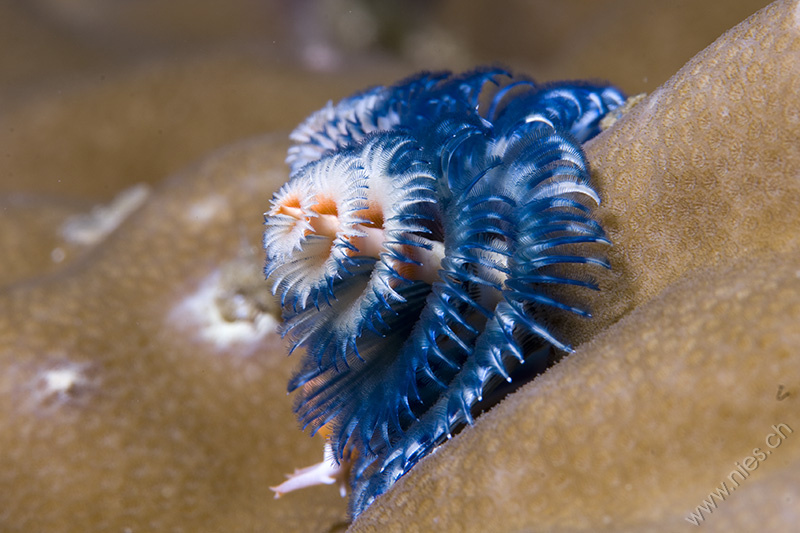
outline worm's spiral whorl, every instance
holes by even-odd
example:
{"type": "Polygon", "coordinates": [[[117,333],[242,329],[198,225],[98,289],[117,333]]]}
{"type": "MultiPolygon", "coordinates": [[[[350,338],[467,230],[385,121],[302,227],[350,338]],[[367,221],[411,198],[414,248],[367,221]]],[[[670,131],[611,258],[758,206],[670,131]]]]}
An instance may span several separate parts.
{"type": "Polygon", "coordinates": [[[592,186],[581,143],[599,133],[599,119],[625,101],[621,92],[611,86],[582,83],[559,83],[540,86],[497,69],[481,69],[463,74],[423,73],[391,87],[375,87],[315,113],[295,130],[288,160],[292,170],[290,181],[275,195],[265,221],[266,274],[285,311],[283,330],[295,347],[306,348],[301,368],[288,386],[297,392],[295,409],[304,427],[329,427],[335,456],[353,459],[351,513],[356,516],[463,422],[472,423],[471,407],[502,380],[510,381],[513,368],[527,359],[545,357],[551,346],[569,352],[570,346],[550,330],[547,312],[556,309],[588,316],[587,310],[559,299],[553,288],[566,284],[595,289],[587,275],[564,274],[564,264],[609,266],[596,254],[597,246],[609,243],[591,211],[600,200],[592,186]]]}

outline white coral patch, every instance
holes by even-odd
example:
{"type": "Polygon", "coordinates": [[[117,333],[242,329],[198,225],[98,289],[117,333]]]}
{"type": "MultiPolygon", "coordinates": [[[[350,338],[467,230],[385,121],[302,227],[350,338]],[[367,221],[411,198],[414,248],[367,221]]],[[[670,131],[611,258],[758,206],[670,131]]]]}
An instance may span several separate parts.
{"type": "Polygon", "coordinates": [[[88,375],[89,364],[64,361],[42,369],[37,372],[30,383],[31,397],[36,408],[52,409],[63,405],[82,401],[90,389],[94,388],[96,384],[88,375]]]}
{"type": "Polygon", "coordinates": [[[798,2],[795,8],[794,15],[794,20],[795,26],[800,27],[800,2],[798,2]]]}
{"type": "Polygon", "coordinates": [[[138,184],[122,191],[107,205],[97,205],[88,213],[73,216],[66,220],[60,229],[62,237],[69,243],[87,246],[92,246],[102,241],[133,213],[141,207],[149,196],[151,191],[149,186],[145,184],[138,184]]]}
{"type": "Polygon", "coordinates": [[[204,225],[210,222],[216,218],[222,213],[227,212],[228,202],[222,195],[210,195],[189,205],[185,214],[190,223],[204,225]]]}
{"type": "Polygon", "coordinates": [[[54,263],[59,263],[63,262],[66,257],[66,253],[62,247],[57,247],[52,250],[50,255],[51,259],[54,263]]]}
{"type": "Polygon", "coordinates": [[[193,330],[197,338],[211,345],[215,350],[222,351],[233,350],[248,355],[252,354],[258,344],[269,334],[276,331],[278,322],[275,317],[268,313],[258,313],[254,316],[245,297],[234,294],[234,319],[227,318],[223,315],[219,305],[219,299],[224,290],[221,285],[221,271],[215,271],[201,283],[197,289],[178,303],[170,314],[170,320],[177,324],[183,329],[193,330]]]}

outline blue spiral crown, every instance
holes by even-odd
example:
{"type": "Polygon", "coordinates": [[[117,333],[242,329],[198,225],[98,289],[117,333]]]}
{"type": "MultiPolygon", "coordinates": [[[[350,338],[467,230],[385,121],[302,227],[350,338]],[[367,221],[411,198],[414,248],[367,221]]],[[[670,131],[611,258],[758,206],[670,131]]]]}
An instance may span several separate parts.
{"type": "Polygon", "coordinates": [[[265,223],[266,274],[284,309],[283,332],[295,347],[305,347],[301,368],[289,383],[289,391],[297,391],[295,410],[304,428],[331,428],[331,444],[337,459],[353,460],[351,513],[354,517],[462,424],[471,423],[473,406],[527,360],[541,360],[552,348],[569,352],[571,347],[551,330],[549,316],[554,309],[589,316],[587,310],[559,298],[557,288],[564,284],[596,289],[588,275],[563,268],[567,264],[608,266],[593,244],[609,244],[601,227],[592,217],[592,208],[601,201],[592,186],[581,144],[599,133],[599,119],[622,104],[625,96],[612,86],[576,82],[541,85],[499,69],[484,68],[457,75],[446,72],[422,73],[393,86],[370,89],[315,112],[290,135],[295,144],[289,151],[290,179],[275,195],[265,223]]]}

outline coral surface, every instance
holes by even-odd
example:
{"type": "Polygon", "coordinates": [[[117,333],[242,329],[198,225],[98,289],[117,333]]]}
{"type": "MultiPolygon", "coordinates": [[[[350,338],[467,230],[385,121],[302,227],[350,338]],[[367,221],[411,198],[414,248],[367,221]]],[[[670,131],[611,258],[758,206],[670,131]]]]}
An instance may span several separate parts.
{"type": "Polygon", "coordinates": [[[685,277],[588,342],[548,372],[507,399],[405,476],[354,523],[353,531],[613,531],[682,531],[692,526],[685,520],[725,481],[733,489],[729,476],[757,448],[768,454],[746,477],[734,476],[741,486],[699,521],[704,528],[721,531],[738,522],[760,525],[752,529],[737,525],[733,530],[782,531],[800,517],[796,479],[800,466],[800,419],[797,408],[800,301],[800,254],[796,251],[740,260],[730,266],[685,277]],[[773,450],[765,442],[777,424],[788,424],[784,440],[772,438],[773,450]]]}
{"type": "MultiPolygon", "coordinates": [[[[594,323],[574,323],[587,339],[602,331],[561,363],[511,397],[420,465],[355,523],[353,531],[388,530],[527,530],[593,531],[680,530],[688,526],[686,519],[754,448],[762,447],[774,423],[800,429],[796,395],[800,384],[800,118],[800,12],[797,2],[777,2],[729,31],[586,148],[604,201],[601,217],[615,245],[609,256],[613,267],[593,305],[598,310],[594,323]]],[[[729,500],[704,515],[704,526],[721,530],[735,522],[762,523],[764,530],[779,531],[798,519],[800,504],[786,472],[800,473],[800,434],[790,434],[729,500]],[[761,509],[747,499],[765,503],[761,509]]]]}
{"type": "Polygon", "coordinates": [[[318,454],[317,444],[297,430],[284,390],[291,366],[275,329],[276,319],[250,279],[260,279],[261,258],[257,251],[260,238],[259,212],[252,216],[249,206],[253,197],[267,197],[284,178],[283,160],[287,144],[280,135],[229,149],[162,185],[110,235],[74,261],[42,277],[10,285],[0,297],[3,313],[0,323],[0,448],[0,485],[3,495],[3,529],[26,531],[101,530],[222,531],[235,522],[237,530],[257,531],[269,523],[282,530],[321,530],[344,519],[344,507],[337,493],[318,493],[319,502],[312,513],[273,501],[266,486],[299,456],[310,462],[318,454]]]}
{"type": "MultiPolygon", "coordinates": [[[[318,487],[274,501],[268,487],[296,466],[319,461],[321,443],[299,431],[284,389],[295,365],[275,332],[271,303],[254,281],[263,265],[258,253],[264,204],[287,177],[285,132],[209,152],[245,136],[293,126],[314,109],[362,87],[399,78],[413,69],[389,64],[378,73],[362,68],[334,75],[309,74],[270,53],[288,43],[266,33],[262,48],[201,47],[193,50],[127,49],[137,28],[113,30],[128,17],[64,19],[93,0],[58,4],[0,0],[0,245],[0,528],[4,531],[344,531],[347,506],[333,487],[318,487]],[[105,46],[118,33],[123,46],[105,46]]],[[[419,465],[352,525],[352,530],[550,530],[677,531],[695,527],[685,520],[765,439],[781,422],[795,429],[701,524],[711,530],[791,530],[798,519],[800,369],[797,356],[799,195],[798,2],[780,1],[725,36],[585,148],[604,204],[598,212],[614,243],[608,254],[614,266],[591,303],[595,319],[565,324],[582,342],[574,354],[490,412],[419,465]]],[[[609,0],[590,3],[606,17],[598,27],[594,10],[556,26],[553,16],[532,17],[517,3],[507,5],[509,23],[490,32],[479,4],[455,2],[466,48],[492,40],[480,60],[499,59],[542,80],[602,74],[631,91],[652,90],[691,55],[713,40],[723,28],[764,5],[765,1],[651,2],[609,0]],[[560,27],[571,44],[543,60],[537,46],[563,42],[562,33],[529,30],[547,24],[560,27]],[[582,58],[598,71],[588,72],[566,59],[582,58]],[[684,26],[691,41],[665,32],[684,26]],[[541,40],[521,42],[519,28],[541,40]]],[[[178,17],[160,42],[194,42],[178,17]]],[[[142,2],[156,10],[164,2],[142,2]]]]}

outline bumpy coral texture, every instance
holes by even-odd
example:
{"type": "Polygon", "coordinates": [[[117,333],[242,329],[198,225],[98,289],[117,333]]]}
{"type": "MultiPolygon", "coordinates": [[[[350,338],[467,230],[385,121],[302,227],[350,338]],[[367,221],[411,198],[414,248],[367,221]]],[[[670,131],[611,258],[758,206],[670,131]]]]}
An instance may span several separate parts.
{"type": "Polygon", "coordinates": [[[291,366],[275,328],[276,320],[254,300],[247,277],[237,273],[241,265],[249,265],[253,277],[263,283],[258,243],[261,231],[258,216],[248,216],[251,198],[268,196],[283,181],[283,159],[287,146],[282,134],[224,150],[159,188],[109,236],[38,282],[25,281],[7,286],[0,297],[4,314],[0,321],[0,379],[0,477],[4,514],[0,528],[6,531],[36,531],[152,529],[162,531],[223,531],[233,520],[236,530],[260,531],[267,524],[286,531],[327,529],[346,517],[338,494],[319,493],[315,512],[299,514],[295,508],[272,501],[266,486],[294,460],[312,461],[319,452],[314,442],[297,432],[275,430],[296,426],[284,392],[291,366]],[[158,260],[149,252],[155,249],[166,251],[158,260]],[[125,307],[132,299],[140,302],[135,308],[125,307]]]}
{"type": "Polygon", "coordinates": [[[290,181],[276,194],[265,222],[266,273],[284,308],[284,334],[306,352],[301,370],[289,384],[289,392],[301,389],[295,409],[304,427],[332,426],[331,445],[339,461],[354,455],[352,514],[356,515],[464,422],[472,423],[471,408],[503,380],[510,381],[515,365],[544,368],[550,346],[567,351],[571,348],[550,329],[547,310],[558,309],[588,317],[588,311],[559,297],[553,288],[562,285],[596,288],[587,275],[568,275],[554,268],[570,264],[608,266],[602,258],[580,246],[609,243],[589,210],[600,201],[592,187],[580,144],[598,133],[600,119],[625,101],[621,93],[610,86],[568,83],[538,84],[494,68],[460,74],[424,73],[396,85],[371,89],[318,111],[293,132],[288,161],[293,170],[290,181]]]}
{"type": "Polygon", "coordinates": [[[618,320],[532,384],[525,387],[417,467],[354,523],[353,531],[392,530],[617,531],[680,531],[692,526],[685,520],[754,448],[761,447],[773,424],[783,423],[795,430],[741,485],[730,498],[704,514],[701,526],[712,530],[747,529],[781,531],[800,518],[796,487],[788,480],[800,472],[798,400],[800,295],[800,122],[798,112],[800,22],[798,2],[777,2],[727,33],[586,148],[605,200],[601,217],[616,245],[609,254],[614,274],[600,283],[606,289],[593,296],[600,324],[587,324],[583,334],[618,320]]]}
{"type": "MultiPolygon", "coordinates": [[[[286,132],[208,153],[240,137],[274,128],[290,128],[329,98],[340,98],[371,83],[389,83],[410,70],[387,62],[378,74],[371,63],[335,75],[299,72],[293,63],[274,62],[273,36],[263,49],[186,49],[176,58],[149,41],[147,59],[65,27],[34,6],[116,6],[101,0],[0,2],[0,241],[0,508],[0,530],[12,532],[161,531],[344,531],[347,505],[332,487],[313,488],[274,501],[267,487],[293,466],[319,461],[320,442],[299,431],[284,387],[297,363],[277,336],[250,320],[249,291],[225,280],[249,260],[252,278],[263,280],[260,244],[264,203],[286,179],[286,132]],[[144,202],[102,240],[88,245],[64,241],[65,222],[111,207],[119,196],[142,181],[150,186],[144,202]]],[[[614,245],[606,251],[615,269],[594,271],[603,291],[586,293],[595,316],[569,330],[586,345],[544,376],[544,382],[530,388],[426,459],[360,516],[354,531],[522,530],[591,530],[636,531],[792,531],[798,521],[798,443],[790,436],[698,529],[683,519],[781,420],[795,428],[798,393],[796,286],[791,278],[799,258],[780,255],[798,245],[798,156],[796,2],[782,2],[724,39],[718,52],[702,54],[658,93],[660,105],[639,109],[585,146],[603,202],[597,213],[614,245]],[[597,346],[584,340],[628,314],[597,346]],[[594,477],[571,477],[600,455],[594,477]],[[681,279],[706,264],[711,269],[693,281],[681,279]],[[735,270],[720,270],[734,256],[742,260],[735,270]],[[707,255],[686,252],[699,243],[707,255]],[[563,425],[547,426],[565,412],[563,425]],[[537,445],[550,450],[540,462],[537,445]],[[744,149],[730,152],[728,139],[744,149]],[[659,207],[662,200],[681,217],[659,207]]],[[[558,18],[564,3],[528,2],[489,11],[509,22],[492,33],[478,4],[449,0],[443,23],[454,19],[477,54],[466,65],[529,54],[530,63],[513,65],[544,80],[596,75],[615,80],[627,89],[651,91],[719,33],[766,2],[755,0],[644,2],[583,0],[594,12],[558,18]],[[676,46],[675,27],[690,33],[676,46]]],[[[120,19],[104,19],[101,32],[109,31],[120,19]]],[[[174,3],[135,2],[170,8],[174,3]]]]}

